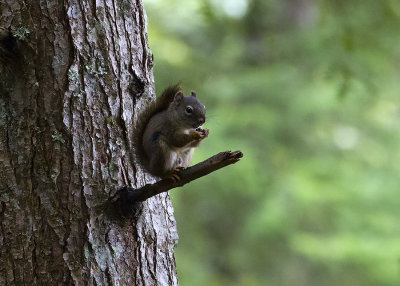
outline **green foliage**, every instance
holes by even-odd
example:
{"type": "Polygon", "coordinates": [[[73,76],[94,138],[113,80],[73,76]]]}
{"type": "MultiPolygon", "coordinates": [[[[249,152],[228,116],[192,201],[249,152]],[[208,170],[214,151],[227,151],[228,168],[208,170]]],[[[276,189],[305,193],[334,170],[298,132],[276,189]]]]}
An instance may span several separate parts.
{"type": "Polygon", "coordinates": [[[194,89],[207,107],[207,122],[205,126],[210,129],[210,136],[195,152],[195,161],[200,161],[220,151],[241,149],[245,156],[239,163],[219,171],[172,192],[180,238],[176,256],[181,285],[325,285],[371,285],[400,286],[400,241],[398,188],[400,184],[399,107],[400,13],[398,1],[386,0],[312,1],[231,0],[187,1],[145,0],[145,7],[148,14],[150,46],[155,57],[155,75],[157,90],[161,91],[166,85],[180,81],[187,90],[194,89]]]}

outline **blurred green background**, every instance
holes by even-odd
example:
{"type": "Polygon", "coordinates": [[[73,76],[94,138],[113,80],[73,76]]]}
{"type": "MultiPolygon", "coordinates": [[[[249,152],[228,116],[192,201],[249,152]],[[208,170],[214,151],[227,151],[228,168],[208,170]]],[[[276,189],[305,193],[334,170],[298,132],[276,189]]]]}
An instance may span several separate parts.
{"type": "Polygon", "coordinates": [[[220,151],[241,149],[245,156],[238,164],[228,167],[171,192],[180,238],[176,251],[176,258],[180,284],[184,286],[225,285],[256,285],[337,286],[400,285],[400,71],[400,1],[396,0],[274,0],[143,0],[147,14],[150,46],[155,58],[154,74],[158,93],[169,84],[181,82],[186,92],[196,91],[200,100],[207,106],[209,137],[196,151],[194,161],[199,162],[220,151]]]}

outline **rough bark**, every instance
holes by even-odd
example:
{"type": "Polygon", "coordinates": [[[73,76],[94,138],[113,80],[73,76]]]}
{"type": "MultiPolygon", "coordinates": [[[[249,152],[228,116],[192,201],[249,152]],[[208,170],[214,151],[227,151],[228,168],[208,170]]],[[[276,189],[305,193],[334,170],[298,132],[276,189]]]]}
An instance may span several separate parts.
{"type": "Polygon", "coordinates": [[[0,0],[0,26],[10,27],[16,36],[18,55],[9,62],[8,72],[0,73],[0,285],[177,285],[173,248],[177,240],[176,226],[168,193],[160,194],[140,204],[135,215],[130,218],[115,217],[103,207],[114,191],[125,185],[138,187],[155,181],[135,165],[132,149],[132,127],[138,110],[154,97],[152,58],[147,42],[146,19],[141,1],[125,0],[96,0],[90,1],[68,0],[0,0]]]}

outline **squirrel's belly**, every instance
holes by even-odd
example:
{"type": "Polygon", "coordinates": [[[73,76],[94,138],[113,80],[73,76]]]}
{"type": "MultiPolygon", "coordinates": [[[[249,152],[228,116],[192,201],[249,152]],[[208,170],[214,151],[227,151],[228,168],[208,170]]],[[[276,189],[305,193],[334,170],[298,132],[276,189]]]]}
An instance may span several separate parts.
{"type": "Polygon", "coordinates": [[[178,156],[177,152],[175,152],[171,150],[171,151],[166,154],[167,155],[165,159],[164,170],[172,170],[176,167],[176,162],[178,158],[178,156]]]}
{"type": "Polygon", "coordinates": [[[177,167],[189,167],[192,160],[193,155],[194,151],[194,148],[182,148],[178,150],[180,151],[173,151],[169,152],[169,158],[166,158],[165,163],[165,170],[172,170],[176,168],[177,167]]]}
{"type": "Polygon", "coordinates": [[[182,158],[182,166],[185,167],[189,167],[191,163],[195,148],[187,148],[182,155],[181,160],[182,158]]]}

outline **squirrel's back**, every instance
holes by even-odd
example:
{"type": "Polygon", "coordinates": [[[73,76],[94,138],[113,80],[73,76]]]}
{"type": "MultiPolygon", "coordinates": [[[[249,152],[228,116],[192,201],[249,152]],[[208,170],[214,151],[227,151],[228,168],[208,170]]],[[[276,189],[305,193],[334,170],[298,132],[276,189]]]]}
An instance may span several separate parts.
{"type": "Polygon", "coordinates": [[[146,163],[148,160],[146,153],[144,149],[142,140],[147,125],[152,117],[156,114],[168,109],[169,105],[174,99],[175,94],[183,90],[178,84],[170,86],[164,90],[160,96],[156,98],[156,100],[152,102],[140,112],[134,130],[134,136],[135,152],[139,162],[143,167],[146,167],[146,163]]]}

